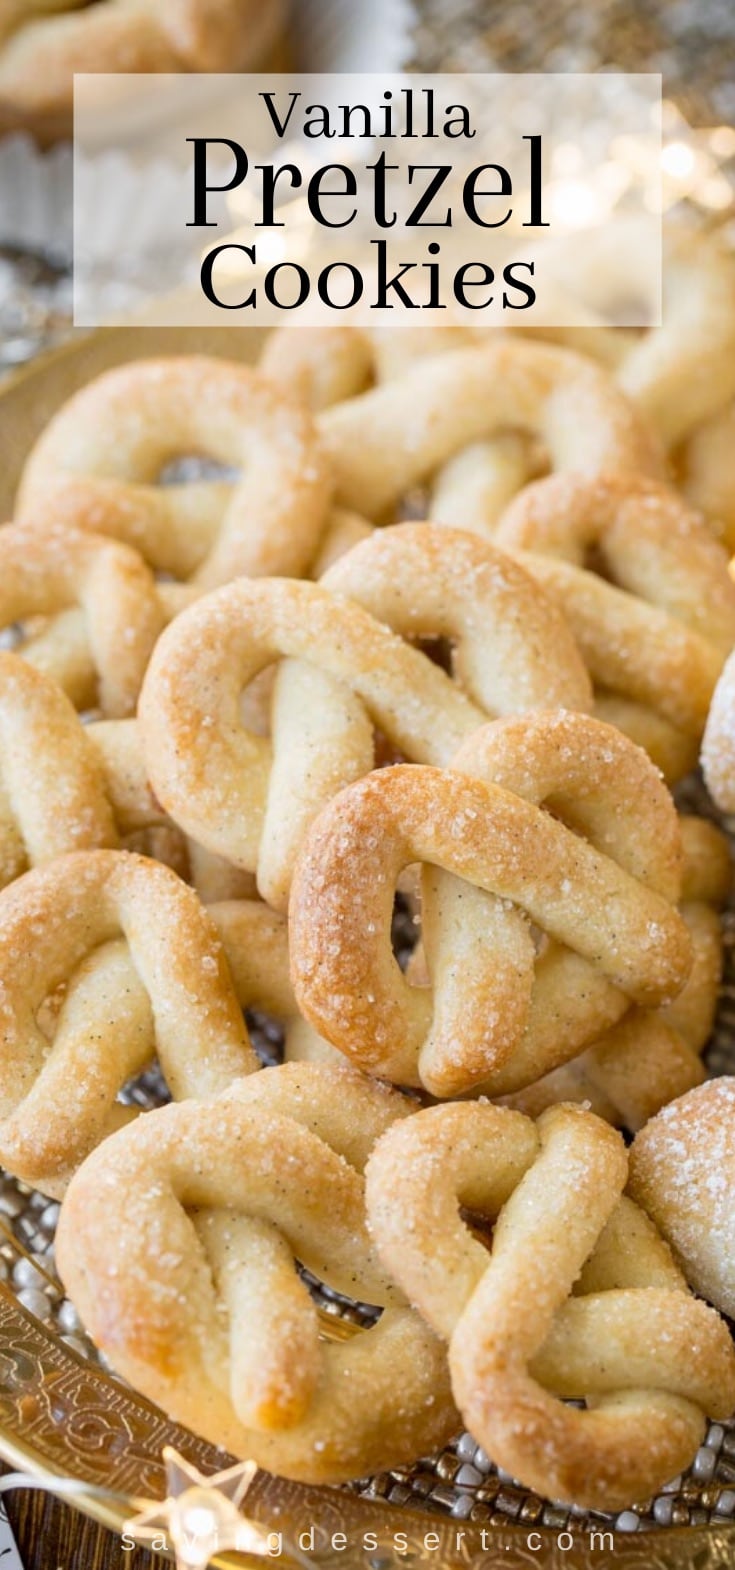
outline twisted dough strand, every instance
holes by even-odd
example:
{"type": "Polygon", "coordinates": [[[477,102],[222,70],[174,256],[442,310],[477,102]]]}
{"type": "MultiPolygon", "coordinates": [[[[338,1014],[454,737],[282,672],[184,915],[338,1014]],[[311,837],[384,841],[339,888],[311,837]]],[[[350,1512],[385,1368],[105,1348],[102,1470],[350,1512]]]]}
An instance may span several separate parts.
{"type": "Polygon", "coordinates": [[[117,829],[98,756],[68,699],[56,684],[17,655],[2,651],[0,655],[0,887],[10,883],[30,866],[50,860],[70,850],[116,846],[117,829]]]}
{"type": "Polygon", "coordinates": [[[647,432],[624,397],[597,367],[575,355],[553,347],[514,339],[494,341],[491,345],[448,353],[418,365],[401,377],[324,412],[318,420],[336,477],[338,502],[376,519],[412,487],[438,470],[453,454],[475,441],[514,427],[540,436],[548,447],[553,468],[580,470],[589,475],[620,469],[657,475],[661,465],[647,432]]]}
{"type": "Polygon", "coordinates": [[[203,899],[239,898],[254,891],[244,874],[215,858],[181,835],[167,817],[151,789],[145,768],[137,722],[131,719],[82,723],[65,693],[54,680],[15,653],[0,651],[0,735],[3,741],[0,769],[0,889],[29,868],[75,850],[105,848],[143,849],[191,879],[203,899]]]}
{"type": "Polygon", "coordinates": [[[676,471],[678,483],[692,506],[702,511],[716,535],[731,554],[735,548],[735,399],[726,403],[692,432],[676,454],[676,471]]]}
{"type": "MultiPolygon", "coordinates": [[[[522,1091],[504,1099],[505,1103],[533,1117],[560,1101],[582,1102],[610,1122],[636,1132],[666,1104],[704,1080],[701,1055],[711,1035],[721,979],[723,943],[718,909],[726,902],[732,882],[728,841],[709,821],[684,816],[680,821],[685,856],[680,908],[692,942],[693,966],[685,986],[673,1002],[653,1012],[634,1007],[577,1058],[566,1063],[522,1091]]],[[[306,1040],[293,1048],[323,1054],[324,1049],[306,1040]]]]}
{"type": "MultiPolygon", "coordinates": [[[[456,530],[447,539],[431,524],[409,523],[376,533],[335,562],[321,580],[325,588],[359,605],[409,643],[429,637],[445,639],[451,650],[451,676],[483,717],[554,705],[585,709],[592,698],[578,652],[562,617],[554,614],[546,597],[532,592],[527,575],[516,572],[507,558],[456,530]]],[[[330,768],[326,744],[331,740],[329,710],[338,714],[349,699],[339,681],[320,673],[322,712],[317,716],[313,661],[283,661],[274,688],[273,723],[274,751],[258,865],[259,886],[264,897],[277,908],[285,908],[295,859],[305,834],[317,811],[336,790],[369,770],[373,763],[373,741],[357,700],[353,700],[355,727],[361,720],[366,740],[348,771],[330,768]],[[304,716],[309,715],[308,735],[304,735],[304,716]]],[[[416,752],[419,761],[440,762],[441,753],[416,752]]],[[[408,709],[412,700],[407,689],[403,706],[408,709]]]]}
{"type": "Polygon", "coordinates": [[[657,607],[715,646],[724,657],[735,644],[735,586],[727,573],[727,555],[703,522],[671,488],[636,474],[603,475],[591,480],[575,473],[551,476],[525,488],[505,512],[495,538],[505,546],[585,566],[590,552],[598,551],[602,572],[620,587],[657,607]]]}
{"type": "MultiPolygon", "coordinates": [[[[669,450],[723,406],[735,391],[735,270],[731,248],[715,233],[691,233],[672,225],[664,235],[663,273],[664,295],[664,325],[641,333],[619,328],[546,328],[532,331],[595,359],[604,364],[669,450]]],[[[615,252],[615,279],[618,295],[627,275],[632,288],[636,269],[640,267],[640,250],[634,234],[622,227],[619,237],[625,243],[615,252]]],[[[610,266],[609,246],[603,240],[602,255],[593,247],[586,249],[587,267],[610,266]]]]}
{"type": "MultiPolygon", "coordinates": [[[[684,852],[684,866],[680,908],[692,942],[693,964],[687,983],[672,1003],[654,1011],[632,1007],[585,1051],[514,1094],[498,1098],[504,1104],[536,1118],[548,1107],[564,1101],[583,1103],[612,1124],[636,1131],[666,1104],[701,1082],[704,1076],[701,1054],[711,1034],[722,971],[722,938],[718,909],[727,899],[731,883],[730,851],[725,837],[710,822],[686,816],[680,819],[684,852]]],[[[290,1034],[286,1056],[312,1061],[339,1062],[341,1054],[319,1036],[302,1032],[290,1034]]],[[[568,1000],[569,981],[562,970],[559,998],[547,997],[537,1013],[547,1018],[550,1013],[559,1026],[568,1000]]],[[[420,946],[413,954],[407,973],[412,983],[430,984],[424,955],[420,946]]],[[[592,994],[604,1020],[607,1007],[613,1020],[620,1009],[610,987],[602,997],[600,981],[592,994]]],[[[466,994],[473,993],[472,953],[466,974],[466,994]]],[[[463,917],[467,919],[470,890],[463,888],[463,917]]],[[[584,1017],[581,1010],[571,1016],[576,1030],[584,1017]]],[[[592,989],[587,981],[583,989],[589,998],[592,989]]],[[[533,1029],[528,1023],[526,1041],[533,1029]]],[[[494,1086],[483,1087],[492,1094],[494,1086]]]]}
{"type": "Polygon", "coordinates": [[[735,652],[727,660],[715,688],[703,738],[701,760],[705,780],[713,800],[722,811],[728,813],[735,811],[735,652]]]}

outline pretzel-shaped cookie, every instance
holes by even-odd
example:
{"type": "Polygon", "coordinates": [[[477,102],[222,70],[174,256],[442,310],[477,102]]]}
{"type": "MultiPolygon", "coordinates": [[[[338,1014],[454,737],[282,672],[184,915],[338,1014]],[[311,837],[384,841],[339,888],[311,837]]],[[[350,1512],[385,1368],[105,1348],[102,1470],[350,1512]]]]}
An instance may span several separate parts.
{"type": "Polygon", "coordinates": [[[152,566],[207,589],[240,575],[302,575],[316,555],[327,520],[329,478],[309,415],[247,366],[202,356],[135,361],[112,369],[83,387],[55,414],[32,450],[23,475],[17,504],[18,516],[36,521],[50,517],[121,539],[139,549],[152,566]],[[234,485],[211,480],[172,486],[156,485],[157,477],[173,458],[197,453],[244,472],[234,485]]]}
{"type": "Polygon", "coordinates": [[[510,429],[530,432],[545,442],[553,469],[577,469],[589,475],[620,469],[656,475],[661,467],[651,439],[630,404],[598,367],[573,353],[544,344],[494,338],[490,345],[459,350],[421,362],[403,376],[323,412],[318,420],[335,472],[338,503],[378,519],[413,486],[429,478],[455,454],[469,444],[510,429]]]}
{"type": "Polygon", "coordinates": [[[709,1081],[667,1106],[638,1133],[630,1152],[630,1192],[653,1219],[669,1243],[695,1289],[733,1319],[735,1313],[735,1083],[729,1076],[709,1081]]]}
{"type": "MultiPolygon", "coordinates": [[[[5,1166],[23,1179],[49,1193],[60,1192],[81,1161],[106,1130],[137,1117],[139,1108],[114,1101],[122,1084],[144,1068],[157,1050],[159,1029],[152,999],[138,973],[132,949],[123,941],[109,941],[75,968],[62,999],[45,1010],[46,1057],[30,1090],[23,1076],[13,1075],[12,1054],[25,1024],[16,1009],[12,1031],[10,1072],[0,1076],[13,1106],[0,1126],[0,1148],[5,1166]],[[77,1107],[78,1123],[71,1130],[59,1084],[80,1063],[91,1083],[77,1107]],[[110,1011],[116,1012],[111,1032],[110,1011]],[[100,1103],[92,1105],[95,1089],[100,1103]]],[[[228,980],[242,1009],[256,1008],[282,1023],[286,1056],[316,1061],[332,1052],[300,1015],[290,982],[286,920],[261,903],[245,899],[231,899],[209,904],[209,939],[218,938],[224,953],[228,980]]],[[[56,898],[60,910],[68,898],[74,899],[74,878],[81,864],[73,854],[54,862],[42,899],[56,898]]],[[[180,914],[176,930],[192,928],[191,912],[198,910],[189,890],[185,900],[174,896],[180,914]]],[[[28,901],[38,897],[38,888],[26,879],[17,893],[15,920],[21,920],[28,901]]],[[[168,1058],[185,1088],[197,1080],[183,1081],[168,1045],[168,1058]]],[[[256,1066],[253,1056],[242,1058],[242,1073],[256,1066]]],[[[0,1070],[6,1067],[0,1047],[0,1070]]],[[[0,919],[7,906],[0,900],[0,919]]],[[[205,957],[202,968],[211,969],[205,957]]]]}
{"type": "Polygon", "coordinates": [[[279,0],[256,6],[253,0],[143,0],[105,0],[104,4],[89,5],[86,0],[0,0],[0,124],[4,128],[29,127],[46,141],[71,133],[74,73],[79,72],[127,72],[232,71],[251,69],[273,40],[283,15],[279,0]]]}
{"type": "Polygon", "coordinates": [[[0,530],[0,627],[29,622],[29,635],[21,648],[24,658],[55,678],[80,709],[97,704],[107,716],[123,716],[133,711],[152,648],[169,615],[152,576],[136,552],[123,545],[81,531],[53,525],[42,531],[23,525],[9,525],[0,530]],[[34,617],[49,619],[38,632],[34,617]]]}
{"type": "Polygon", "coordinates": [[[735,809],[735,652],[727,660],[714,692],[703,738],[701,760],[703,772],[708,789],[714,801],[723,812],[732,813],[735,809]]]}
{"type": "Polygon", "coordinates": [[[442,1098],[478,1087],[493,1096],[517,1090],[574,1055],[624,1014],[631,999],[649,1007],[674,997],[686,980],[692,961],[688,933],[672,902],[679,895],[680,853],[679,827],[671,799],[645,755],[611,727],[581,715],[560,712],[499,721],[473,734],[446,770],[400,766],[380,771],[343,792],[324,809],[306,839],[292,885],[290,912],[292,979],[301,1010],[319,1032],[365,1070],[404,1084],[420,1084],[442,1098]],[[412,987],[391,955],[390,928],[396,878],[404,866],[427,862],[423,875],[423,938],[434,987],[412,987]],[[553,941],[538,958],[527,917],[553,941]]]}
{"type": "Polygon", "coordinates": [[[0,970],[3,1020],[0,1155],[5,1167],[52,1195],[62,1190],[72,1171],[101,1138],[136,1115],[115,1100],[120,1089],[158,1053],[172,1095],[206,1097],[257,1067],[217,932],[194,892],[162,864],[123,851],[97,850],[70,854],[25,874],[0,895],[0,970]],[[61,987],[65,993],[43,1025],[38,1013],[61,987]]]}
{"type": "MultiPolygon", "coordinates": [[[[692,969],[685,985],[673,1002],[654,1011],[633,1006],[586,1050],[517,1093],[497,1098],[501,1103],[536,1118],[548,1107],[565,1101],[580,1102],[614,1125],[637,1131],[667,1103],[700,1083],[704,1077],[701,1055],[712,1033],[722,971],[722,937],[718,909],[726,902],[732,882],[729,849],[726,838],[706,819],[680,818],[685,858],[680,910],[689,931],[693,955],[692,969]]],[[[303,1032],[291,1035],[285,1056],[307,1061],[338,1062],[341,1054],[317,1035],[303,1032]]],[[[430,979],[421,947],[413,953],[406,973],[413,984],[427,985],[430,979]]]]}
{"type": "Polygon", "coordinates": [[[259,891],[277,909],[286,905],[293,863],[305,831],[321,806],[342,786],[370,771],[374,760],[373,724],[410,759],[446,764],[460,742],[492,713],[551,702],[585,706],[591,698],[583,665],[563,621],[514,562],[473,537],[416,524],[377,533],[331,567],[320,586],[281,580],[238,581],[201,600],[179,617],[160,640],[150,664],[139,707],[147,763],[156,795],[185,832],[242,868],[257,870],[259,891]],[[271,741],[243,728],[238,709],[242,689],[260,670],[286,655],[274,689],[271,741]],[[404,638],[440,634],[455,640],[456,682],[404,638]]]}
{"type": "Polygon", "coordinates": [[[647,1497],[690,1463],[705,1432],[705,1414],[726,1419],[735,1405],[735,1354],[726,1325],[713,1310],[690,1295],[662,1240],[633,1204],[620,1198],[627,1178],[627,1157],[620,1135],[579,1107],[553,1107],[535,1125],[518,1113],[489,1105],[465,1104],[429,1109],[387,1131],[373,1152],[367,1168],[368,1215],[381,1259],[432,1326],[448,1342],[453,1391],[465,1423],[497,1464],[542,1495],[594,1509],[615,1510],[647,1497]],[[490,1253],[459,1218],[460,1204],[496,1222],[490,1253]],[[586,1409],[566,1405],[560,1398],[585,1398],[586,1409]]]}
{"type": "Polygon", "coordinates": [[[527,486],[505,512],[494,534],[500,545],[521,552],[521,561],[561,604],[599,690],[598,712],[623,728],[650,751],[669,778],[679,776],[693,766],[717,675],[735,642],[735,587],[727,571],[727,556],[701,520],[668,488],[631,474],[590,478],[562,473],[527,486]],[[585,571],[591,552],[599,560],[604,579],[585,571]]]}
{"type": "MultiPolygon", "coordinates": [[[[505,1104],[536,1118],[545,1108],[563,1101],[584,1102],[599,1116],[635,1132],[666,1104],[701,1082],[705,1073],[700,1059],[713,1027],[722,970],[722,936],[718,911],[729,895],[732,878],[728,841],[709,821],[685,816],[680,821],[684,851],[684,868],[680,910],[691,935],[693,966],[684,988],[673,1002],[654,1012],[634,1007],[586,1051],[522,1091],[504,1099],[505,1104]]],[[[326,1051],[317,1038],[295,1040],[292,1051],[323,1059],[326,1051]]]]}
{"type": "Polygon", "coordinates": [[[93,1337],[117,1370],[164,1409],[215,1443],[285,1476],[316,1482],[337,1482],[412,1460],[447,1439],[456,1427],[443,1346],[393,1285],[373,1253],[364,1220],[364,1164],[377,1137],[413,1109],[408,1100],[349,1071],[288,1064],[241,1082],[211,1102],[162,1108],[105,1143],[76,1175],[66,1197],[56,1239],[56,1258],[63,1280],[93,1337]],[[294,1255],[336,1290],[385,1307],[377,1325],[340,1344],[320,1345],[316,1308],[294,1269],[294,1255]]]}
{"type": "Polygon", "coordinates": [[[694,430],[675,454],[677,481],[692,506],[702,511],[716,536],[721,539],[731,554],[735,549],[735,400],[731,400],[694,430]]]}

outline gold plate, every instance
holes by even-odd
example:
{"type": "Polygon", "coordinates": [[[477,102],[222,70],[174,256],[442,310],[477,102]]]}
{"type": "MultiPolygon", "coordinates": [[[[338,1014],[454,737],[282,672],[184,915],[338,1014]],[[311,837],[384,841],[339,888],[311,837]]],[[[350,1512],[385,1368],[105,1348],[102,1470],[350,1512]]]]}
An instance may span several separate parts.
{"type": "MultiPolygon", "coordinates": [[[[203,1472],[217,1472],[227,1463],[221,1452],[169,1420],[161,1411],[75,1351],[17,1303],[11,1290],[0,1282],[0,1456],[11,1466],[43,1480],[51,1491],[63,1478],[80,1485],[72,1503],[118,1534],[142,1502],[165,1495],[164,1446],[171,1445],[203,1472]]],[[[589,1525],[572,1534],[535,1526],[480,1526],[431,1511],[366,1499],[347,1489],[308,1487],[259,1473],[247,1495],[246,1512],[292,1541],[313,1523],[317,1534],[313,1565],[344,1570],[358,1563],[370,1570],[468,1570],[523,1570],[539,1565],[545,1570],[575,1567],[663,1570],[718,1570],[735,1562],[735,1527],[727,1523],[626,1534],[618,1529],[613,1541],[591,1534],[589,1525]],[[347,1536],[348,1551],[330,1546],[333,1533],[347,1536]],[[378,1546],[363,1550],[362,1539],[373,1533],[378,1546]]],[[[26,454],[51,415],[72,392],[105,369],[129,359],[175,353],[205,353],[252,363],[261,349],[263,334],[256,330],[153,329],[133,328],[74,335],[71,342],[39,359],[0,386],[0,500],[5,518],[11,517],[13,499],[26,454]]],[[[290,1562],[223,1553],[211,1563],[223,1567],[290,1562]]],[[[600,1519],[599,1534],[610,1533],[609,1523],[600,1519]]]]}

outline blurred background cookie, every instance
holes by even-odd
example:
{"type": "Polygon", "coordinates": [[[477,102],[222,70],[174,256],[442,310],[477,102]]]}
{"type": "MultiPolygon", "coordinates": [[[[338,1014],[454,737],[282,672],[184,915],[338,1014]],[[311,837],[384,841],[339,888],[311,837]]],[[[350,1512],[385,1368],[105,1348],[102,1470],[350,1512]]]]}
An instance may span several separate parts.
{"type": "Polygon", "coordinates": [[[93,0],[0,0],[0,131],[29,130],[44,145],[71,135],[74,73],[81,72],[196,72],[253,70],[273,63],[275,47],[285,25],[285,0],[93,0]]]}

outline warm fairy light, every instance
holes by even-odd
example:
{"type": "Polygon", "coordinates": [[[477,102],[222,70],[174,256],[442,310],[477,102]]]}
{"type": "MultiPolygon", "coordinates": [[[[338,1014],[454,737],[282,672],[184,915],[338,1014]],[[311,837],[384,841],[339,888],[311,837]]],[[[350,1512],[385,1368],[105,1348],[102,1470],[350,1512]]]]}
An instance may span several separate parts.
{"type": "Polygon", "coordinates": [[[180,1524],[184,1531],[193,1536],[205,1537],[214,1535],[217,1525],[217,1516],[212,1510],[201,1505],[195,1505],[187,1507],[183,1507],[179,1513],[180,1524]]]}
{"type": "Polygon", "coordinates": [[[289,258],[293,260],[293,245],[290,251],[288,243],[282,234],[272,230],[265,230],[258,238],[258,260],[260,265],[268,267],[289,258]]]}
{"type": "Polygon", "coordinates": [[[609,205],[604,201],[602,192],[597,192],[590,186],[581,181],[569,180],[561,180],[553,183],[549,189],[549,204],[552,218],[557,218],[567,229],[584,229],[600,221],[609,205]]]}
{"type": "Polygon", "coordinates": [[[674,141],[665,146],[662,151],[661,160],[663,170],[670,177],[677,180],[686,180],[694,171],[696,159],[693,149],[686,143],[682,141],[674,141]]]}
{"type": "Polygon", "coordinates": [[[168,1523],[169,1534],[176,1554],[178,1570],[203,1570],[221,1547],[235,1545],[227,1542],[227,1532],[223,1542],[218,1511],[202,1503],[187,1503],[188,1493],[196,1493],[193,1489],[171,1504],[168,1523]]]}
{"type": "Polygon", "coordinates": [[[721,167],[735,157],[735,127],[724,125],[705,130],[694,129],[678,114],[670,118],[666,127],[669,137],[661,153],[661,166],[664,177],[665,209],[674,206],[684,198],[690,202],[712,212],[723,213],[732,208],[735,197],[735,182],[721,167]]]}

